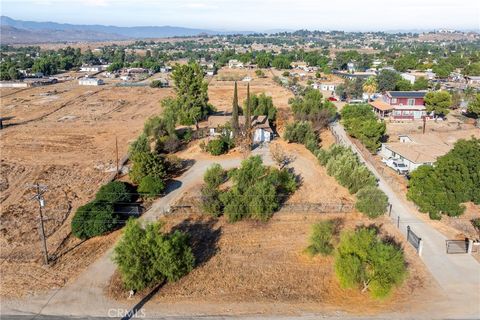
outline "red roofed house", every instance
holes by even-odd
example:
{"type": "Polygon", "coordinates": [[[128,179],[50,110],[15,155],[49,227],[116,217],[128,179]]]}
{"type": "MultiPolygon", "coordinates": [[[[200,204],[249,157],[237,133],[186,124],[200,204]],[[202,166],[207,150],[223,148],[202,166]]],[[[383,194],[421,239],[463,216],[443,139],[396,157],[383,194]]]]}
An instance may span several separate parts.
{"type": "Polygon", "coordinates": [[[370,105],[380,118],[389,118],[392,120],[420,120],[424,118],[430,119],[430,116],[427,112],[424,103],[424,97],[427,92],[421,91],[388,91],[379,99],[370,102],[370,105]]]}

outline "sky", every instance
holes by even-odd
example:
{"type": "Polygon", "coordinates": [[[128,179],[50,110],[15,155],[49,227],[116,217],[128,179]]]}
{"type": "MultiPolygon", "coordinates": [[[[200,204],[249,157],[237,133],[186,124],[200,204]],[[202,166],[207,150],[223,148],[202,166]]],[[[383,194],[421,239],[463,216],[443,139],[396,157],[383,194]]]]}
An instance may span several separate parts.
{"type": "Polygon", "coordinates": [[[319,30],[374,31],[410,30],[414,29],[429,30],[437,29],[480,30],[480,0],[304,0],[131,0],[0,0],[0,13],[15,19],[35,21],[48,21],[77,24],[97,24],[123,26],[158,26],[167,25],[227,31],[266,31],[278,29],[296,30],[301,29],[319,30]]]}

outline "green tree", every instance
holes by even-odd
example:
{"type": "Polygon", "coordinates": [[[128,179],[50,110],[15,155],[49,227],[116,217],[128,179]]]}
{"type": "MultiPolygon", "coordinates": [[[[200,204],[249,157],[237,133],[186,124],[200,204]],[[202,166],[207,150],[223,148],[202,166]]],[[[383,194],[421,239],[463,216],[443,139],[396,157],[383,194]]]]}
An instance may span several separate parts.
{"type": "Polygon", "coordinates": [[[451,94],[447,91],[436,91],[434,92],[428,92],[425,96],[425,100],[424,98],[426,108],[428,112],[435,112],[435,116],[436,115],[446,116],[449,112],[449,108],[452,104],[452,98],[451,94]]]}
{"type": "Polygon", "coordinates": [[[155,176],[154,176],[149,175],[145,176],[141,179],[138,188],[138,193],[144,197],[157,197],[163,192],[165,188],[165,184],[162,178],[157,177],[155,176]]]}
{"type": "Polygon", "coordinates": [[[401,76],[396,72],[391,70],[385,69],[381,71],[380,72],[377,77],[378,88],[380,92],[390,91],[395,90],[396,85],[397,83],[401,78],[401,76]]]}
{"type": "Polygon", "coordinates": [[[178,108],[178,118],[181,124],[186,125],[196,125],[198,130],[198,122],[206,117],[214,108],[208,103],[208,85],[204,78],[203,71],[198,63],[190,63],[185,65],[175,65],[172,75],[175,85],[175,91],[177,95],[176,101],[178,108]]]}
{"type": "Polygon", "coordinates": [[[402,78],[398,80],[395,86],[395,90],[400,91],[408,91],[412,90],[412,86],[410,82],[410,81],[407,80],[402,78]]]}
{"type": "Polygon", "coordinates": [[[428,79],[427,79],[424,77],[420,77],[416,79],[413,86],[413,90],[417,90],[416,91],[420,90],[424,90],[428,89],[429,85],[428,79]]]}
{"type": "Polygon", "coordinates": [[[261,68],[269,68],[272,60],[272,55],[269,53],[265,52],[261,52],[257,54],[255,58],[255,62],[256,62],[258,67],[261,68]]]}
{"type": "Polygon", "coordinates": [[[102,235],[119,227],[120,225],[118,217],[114,212],[113,204],[102,201],[93,201],[78,208],[71,222],[71,227],[73,235],[80,239],[88,239],[97,236],[102,235]]]}
{"type": "Polygon", "coordinates": [[[342,234],[340,242],[335,255],[335,271],[342,287],[347,288],[361,287],[363,292],[368,290],[374,298],[384,298],[388,296],[394,287],[400,285],[405,278],[407,273],[406,264],[402,250],[393,244],[383,241],[379,239],[375,229],[363,227],[354,232],[346,232],[342,234]]]}
{"type": "Polygon", "coordinates": [[[123,236],[117,245],[114,250],[114,262],[116,263],[124,284],[126,288],[130,288],[136,290],[141,290],[153,284],[161,283],[165,280],[170,281],[176,281],[193,269],[195,261],[191,248],[188,243],[188,236],[180,231],[176,231],[171,234],[165,234],[161,232],[162,225],[157,223],[148,223],[144,230],[138,221],[134,220],[128,220],[123,236]]]}
{"type": "Polygon", "coordinates": [[[119,181],[113,181],[102,186],[96,194],[96,201],[104,201],[111,204],[120,203],[130,203],[133,199],[133,195],[127,184],[123,182],[119,181]]]}
{"type": "Polygon", "coordinates": [[[129,173],[130,177],[134,183],[140,183],[143,177],[148,176],[155,177],[160,179],[164,179],[166,175],[164,160],[161,156],[155,153],[149,152],[139,152],[132,157],[133,165],[129,173]]]}
{"type": "Polygon", "coordinates": [[[239,107],[238,102],[237,87],[237,83],[235,80],[234,89],[234,93],[232,109],[232,126],[233,138],[237,138],[240,129],[239,122],[239,107]]]}
{"type": "Polygon", "coordinates": [[[358,191],[357,196],[357,200],[355,205],[358,210],[371,218],[375,218],[385,213],[388,203],[388,198],[380,189],[375,186],[366,186],[358,191]]]}

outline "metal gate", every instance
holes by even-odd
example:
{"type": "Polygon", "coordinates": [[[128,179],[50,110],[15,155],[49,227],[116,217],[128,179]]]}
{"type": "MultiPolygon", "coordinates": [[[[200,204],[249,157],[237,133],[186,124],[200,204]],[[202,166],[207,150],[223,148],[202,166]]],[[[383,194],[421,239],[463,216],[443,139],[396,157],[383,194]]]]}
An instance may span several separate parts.
{"type": "Polygon", "coordinates": [[[447,254],[456,254],[467,253],[468,251],[468,241],[462,240],[446,240],[446,250],[447,254]]]}
{"type": "Polygon", "coordinates": [[[407,226],[407,239],[410,244],[416,249],[419,254],[421,254],[421,243],[422,239],[415,234],[411,229],[410,226],[407,226]]]}

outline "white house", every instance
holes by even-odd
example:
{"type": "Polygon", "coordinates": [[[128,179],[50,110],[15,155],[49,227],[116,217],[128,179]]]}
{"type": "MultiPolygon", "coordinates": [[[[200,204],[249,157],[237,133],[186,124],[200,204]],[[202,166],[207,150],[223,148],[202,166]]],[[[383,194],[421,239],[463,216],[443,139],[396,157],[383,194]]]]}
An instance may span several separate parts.
{"type": "Polygon", "coordinates": [[[98,72],[106,70],[106,67],[107,69],[108,65],[83,65],[85,66],[81,66],[80,69],[81,72],[98,72]]]}
{"type": "Polygon", "coordinates": [[[102,85],[104,84],[103,80],[95,78],[90,78],[86,77],[84,78],[80,78],[79,81],[79,85],[83,85],[94,86],[102,85]]]}
{"type": "Polygon", "coordinates": [[[243,68],[244,66],[243,62],[241,62],[235,59],[230,59],[232,60],[229,60],[228,64],[229,68],[243,68]]]}
{"type": "MultiPolygon", "coordinates": [[[[255,143],[270,142],[273,137],[273,131],[269,123],[267,116],[251,116],[251,123],[253,130],[254,128],[253,141],[255,143]]],[[[231,122],[231,115],[224,115],[220,116],[208,116],[208,128],[210,136],[216,136],[220,135],[224,133],[224,126],[231,122]]],[[[245,116],[239,116],[239,125],[244,127],[245,121],[245,116]]]]}
{"type": "Polygon", "coordinates": [[[416,80],[416,76],[414,74],[408,73],[402,73],[400,74],[402,78],[408,81],[413,85],[414,84],[416,80]]]}
{"type": "Polygon", "coordinates": [[[463,130],[444,132],[440,132],[420,134],[409,134],[399,135],[399,142],[383,143],[379,155],[385,160],[392,158],[402,161],[407,167],[410,173],[422,165],[432,165],[436,162],[437,158],[442,156],[449,152],[453,147],[456,141],[460,139],[467,139],[472,136],[480,137],[480,131],[477,129],[472,129],[468,130],[463,130]]]}

